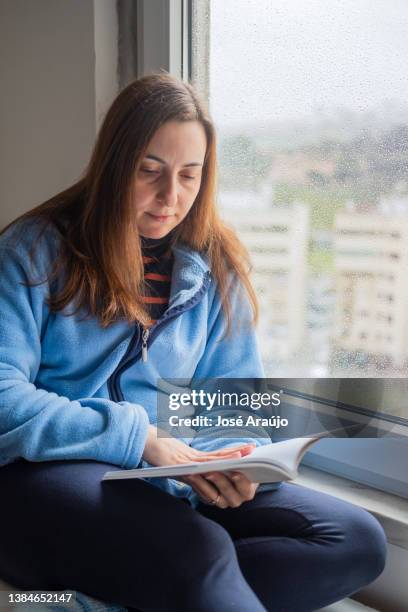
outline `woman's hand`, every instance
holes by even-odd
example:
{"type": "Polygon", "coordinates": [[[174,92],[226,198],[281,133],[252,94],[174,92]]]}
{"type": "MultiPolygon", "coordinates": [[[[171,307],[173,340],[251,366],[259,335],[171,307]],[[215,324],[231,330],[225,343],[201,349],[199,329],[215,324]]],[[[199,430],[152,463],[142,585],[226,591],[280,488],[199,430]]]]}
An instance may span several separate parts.
{"type": "MultiPolygon", "coordinates": [[[[250,454],[255,447],[254,442],[209,452],[200,451],[192,448],[180,440],[167,437],[157,438],[157,427],[149,425],[148,434],[143,455],[143,459],[153,466],[172,465],[183,463],[200,462],[213,460],[238,458],[250,454]]],[[[216,506],[221,508],[238,507],[245,501],[251,500],[255,495],[258,483],[253,483],[243,474],[239,472],[230,472],[226,473],[216,472],[209,472],[205,474],[180,477],[179,479],[189,484],[196,492],[202,501],[210,503],[218,499],[216,506]]]]}
{"type": "Polygon", "coordinates": [[[227,473],[215,472],[183,477],[183,480],[192,486],[202,500],[207,504],[216,502],[216,506],[224,509],[228,507],[236,508],[240,506],[243,502],[252,500],[260,483],[252,483],[245,475],[239,472],[232,471],[227,473]]]}
{"type": "Polygon", "coordinates": [[[208,452],[200,451],[192,448],[180,440],[173,438],[166,437],[158,438],[157,433],[157,428],[149,424],[148,434],[142,458],[153,466],[173,465],[183,463],[200,462],[213,460],[237,458],[248,454],[253,450],[254,444],[244,444],[229,448],[208,452]]]}

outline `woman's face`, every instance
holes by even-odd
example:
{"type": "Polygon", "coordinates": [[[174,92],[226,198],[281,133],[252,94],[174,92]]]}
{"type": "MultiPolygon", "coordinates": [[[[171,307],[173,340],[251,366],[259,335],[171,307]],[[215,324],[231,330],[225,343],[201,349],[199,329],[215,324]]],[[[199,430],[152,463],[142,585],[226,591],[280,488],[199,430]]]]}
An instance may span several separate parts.
{"type": "Polygon", "coordinates": [[[136,174],[133,195],[138,230],[142,236],[149,238],[160,238],[165,236],[184,219],[192,206],[199,191],[207,142],[204,128],[200,122],[196,121],[181,122],[177,121],[168,121],[159,128],[150,141],[146,153],[136,174]]]}

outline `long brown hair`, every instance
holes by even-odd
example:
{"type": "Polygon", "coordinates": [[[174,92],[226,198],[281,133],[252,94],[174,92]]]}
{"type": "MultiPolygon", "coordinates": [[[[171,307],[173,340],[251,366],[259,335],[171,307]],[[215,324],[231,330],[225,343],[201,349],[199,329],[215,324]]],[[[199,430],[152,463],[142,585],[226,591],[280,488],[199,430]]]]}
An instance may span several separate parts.
{"type": "Polygon", "coordinates": [[[175,240],[208,256],[212,273],[219,285],[223,307],[227,317],[227,331],[231,330],[231,311],[229,295],[230,272],[234,272],[244,287],[253,309],[254,323],[258,317],[257,300],[249,279],[249,261],[247,252],[233,231],[221,221],[216,208],[216,140],[214,126],[204,106],[191,86],[166,73],[147,76],[130,83],[117,97],[110,108],[101,127],[89,164],[82,178],[72,186],[19,217],[18,221],[29,218],[38,218],[54,225],[61,233],[62,247],[50,276],[56,276],[62,268],[64,272],[64,286],[50,295],[48,300],[51,311],[56,313],[72,302],[77,310],[85,309],[89,315],[96,316],[104,328],[123,317],[130,322],[138,321],[144,325],[148,324],[149,316],[141,298],[144,282],[140,238],[135,223],[131,195],[132,180],[139,167],[151,138],[160,126],[167,121],[199,121],[205,129],[207,144],[200,189],[195,201],[187,216],[175,230],[175,240]]]}

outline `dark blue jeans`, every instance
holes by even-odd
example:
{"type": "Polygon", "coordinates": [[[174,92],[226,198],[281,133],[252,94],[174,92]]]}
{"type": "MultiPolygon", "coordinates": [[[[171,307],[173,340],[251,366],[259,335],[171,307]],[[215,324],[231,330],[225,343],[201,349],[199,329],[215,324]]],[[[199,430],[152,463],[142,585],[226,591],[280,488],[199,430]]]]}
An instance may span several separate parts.
{"type": "Polygon", "coordinates": [[[109,464],[86,461],[68,461],[33,463],[22,460],[0,468],[1,503],[0,577],[24,589],[73,589],[107,602],[115,602],[131,609],[155,612],[205,612],[312,611],[345,597],[374,580],[383,571],[387,544],[382,529],[371,515],[352,505],[293,484],[284,484],[275,491],[259,493],[253,500],[236,509],[221,509],[201,503],[197,509],[143,481],[100,481],[105,471],[115,469],[109,464]]]}

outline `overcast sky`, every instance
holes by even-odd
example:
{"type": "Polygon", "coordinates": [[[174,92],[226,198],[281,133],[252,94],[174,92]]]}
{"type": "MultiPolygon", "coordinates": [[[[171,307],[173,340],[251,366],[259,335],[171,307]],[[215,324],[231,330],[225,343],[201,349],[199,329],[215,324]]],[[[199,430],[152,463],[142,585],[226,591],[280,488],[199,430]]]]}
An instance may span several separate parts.
{"type": "Polygon", "coordinates": [[[211,0],[210,103],[213,116],[218,125],[228,126],[257,119],[261,124],[278,120],[298,118],[318,112],[330,114],[335,108],[344,107],[353,110],[365,110],[385,103],[384,108],[391,108],[392,104],[408,106],[408,0],[211,0]]]}

